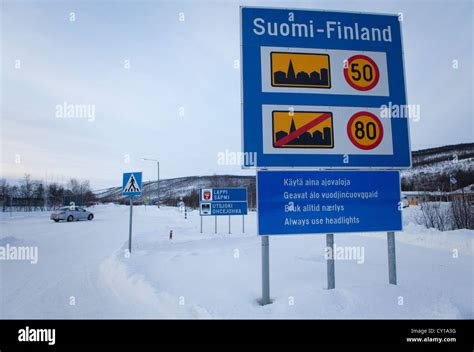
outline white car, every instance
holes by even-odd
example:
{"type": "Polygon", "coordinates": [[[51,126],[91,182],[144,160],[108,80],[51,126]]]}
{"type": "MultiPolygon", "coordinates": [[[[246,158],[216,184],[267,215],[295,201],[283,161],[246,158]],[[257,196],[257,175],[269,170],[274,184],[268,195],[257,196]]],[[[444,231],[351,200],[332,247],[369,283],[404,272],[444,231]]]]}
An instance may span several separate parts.
{"type": "Polygon", "coordinates": [[[75,206],[65,206],[56,211],[51,214],[50,219],[56,221],[54,222],[58,222],[61,220],[65,220],[69,222],[77,220],[92,220],[94,217],[93,213],[86,210],[82,208],[75,206]]]}

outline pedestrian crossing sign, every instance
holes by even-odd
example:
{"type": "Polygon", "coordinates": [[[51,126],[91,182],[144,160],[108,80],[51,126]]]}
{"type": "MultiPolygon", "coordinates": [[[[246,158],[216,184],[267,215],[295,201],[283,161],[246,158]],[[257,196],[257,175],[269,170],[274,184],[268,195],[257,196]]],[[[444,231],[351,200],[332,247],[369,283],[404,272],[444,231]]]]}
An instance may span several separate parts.
{"type": "Polygon", "coordinates": [[[132,172],[128,173],[124,173],[123,176],[122,191],[122,195],[126,196],[130,196],[141,195],[142,191],[142,172],[132,172]]]}

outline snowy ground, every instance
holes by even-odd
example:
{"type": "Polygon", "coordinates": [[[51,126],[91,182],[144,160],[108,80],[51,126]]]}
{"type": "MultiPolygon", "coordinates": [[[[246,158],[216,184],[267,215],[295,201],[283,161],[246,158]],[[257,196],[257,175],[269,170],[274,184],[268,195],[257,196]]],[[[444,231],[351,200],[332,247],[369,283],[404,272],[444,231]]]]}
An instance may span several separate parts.
{"type": "Polygon", "coordinates": [[[314,319],[337,318],[401,318],[474,319],[473,231],[461,230],[441,233],[415,224],[417,207],[404,209],[405,232],[396,234],[397,246],[398,286],[388,285],[386,234],[335,234],[335,246],[356,247],[364,251],[363,264],[353,260],[336,260],[336,290],[326,290],[325,236],[317,235],[270,237],[271,295],[274,303],[263,307],[258,304],[261,284],[260,239],[256,234],[255,213],[247,215],[245,224],[246,234],[242,233],[241,217],[232,218],[232,234],[228,234],[228,217],[219,218],[218,234],[214,234],[214,218],[204,218],[204,234],[199,233],[199,214],[194,210],[187,220],[175,208],[134,207],[133,255],[127,256],[128,224],[128,206],[106,205],[93,208],[96,218],[92,221],[57,223],[50,221],[47,213],[0,215],[0,246],[38,246],[38,262],[0,260],[0,318],[309,318],[314,319]],[[167,239],[171,228],[175,234],[172,240],[167,239]]]}

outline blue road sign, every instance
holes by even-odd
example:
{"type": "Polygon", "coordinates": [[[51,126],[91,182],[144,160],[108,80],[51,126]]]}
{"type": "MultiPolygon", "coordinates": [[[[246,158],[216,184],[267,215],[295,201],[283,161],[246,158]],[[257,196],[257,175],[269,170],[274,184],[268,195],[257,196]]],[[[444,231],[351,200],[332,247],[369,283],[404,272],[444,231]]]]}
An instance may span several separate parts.
{"type": "Polygon", "coordinates": [[[241,12],[241,26],[243,109],[243,137],[244,167],[293,167],[362,168],[374,167],[399,169],[410,167],[411,161],[406,99],[401,29],[398,15],[388,15],[242,7],[241,12]]]}
{"type": "Polygon", "coordinates": [[[236,202],[238,201],[243,202],[247,202],[247,188],[210,188],[208,189],[201,189],[200,196],[200,201],[211,201],[215,202],[219,201],[220,202],[224,201],[231,202],[236,202]]]}
{"type": "Polygon", "coordinates": [[[280,235],[321,233],[319,234],[354,232],[389,231],[402,231],[402,225],[400,195],[400,179],[398,171],[257,171],[258,199],[258,230],[260,235],[280,235]]]}
{"type": "Polygon", "coordinates": [[[122,195],[127,196],[133,196],[140,195],[142,192],[142,172],[132,172],[128,173],[124,173],[123,176],[122,191],[122,195]]]}
{"type": "Polygon", "coordinates": [[[211,203],[201,202],[201,215],[209,215],[213,216],[226,215],[247,215],[247,202],[209,202],[211,203]],[[207,213],[208,208],[210,211],[210,213],[207,213]]]}
{"type": "Polygon", "coordinates": [[[200,190],[200,214],[203,216],[236,215],[247,215],[247,189],[243,188],[208,188],[200,190]]]}

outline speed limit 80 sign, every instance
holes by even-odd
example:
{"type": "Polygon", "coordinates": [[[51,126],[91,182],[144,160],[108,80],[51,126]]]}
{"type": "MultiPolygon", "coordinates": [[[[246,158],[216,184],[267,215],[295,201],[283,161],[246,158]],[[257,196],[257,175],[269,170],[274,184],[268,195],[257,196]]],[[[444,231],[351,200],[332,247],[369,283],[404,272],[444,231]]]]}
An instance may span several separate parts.
{"type": "Polygon", "coordinates": [[[347,125],[347,136],[355,147],[365,150],[370,150],[376,148],[382,141],[384,133],[383,126],[379,118],[374,114],[366,111],[362,111],[353,115],[350,119],[347,125]]]}

